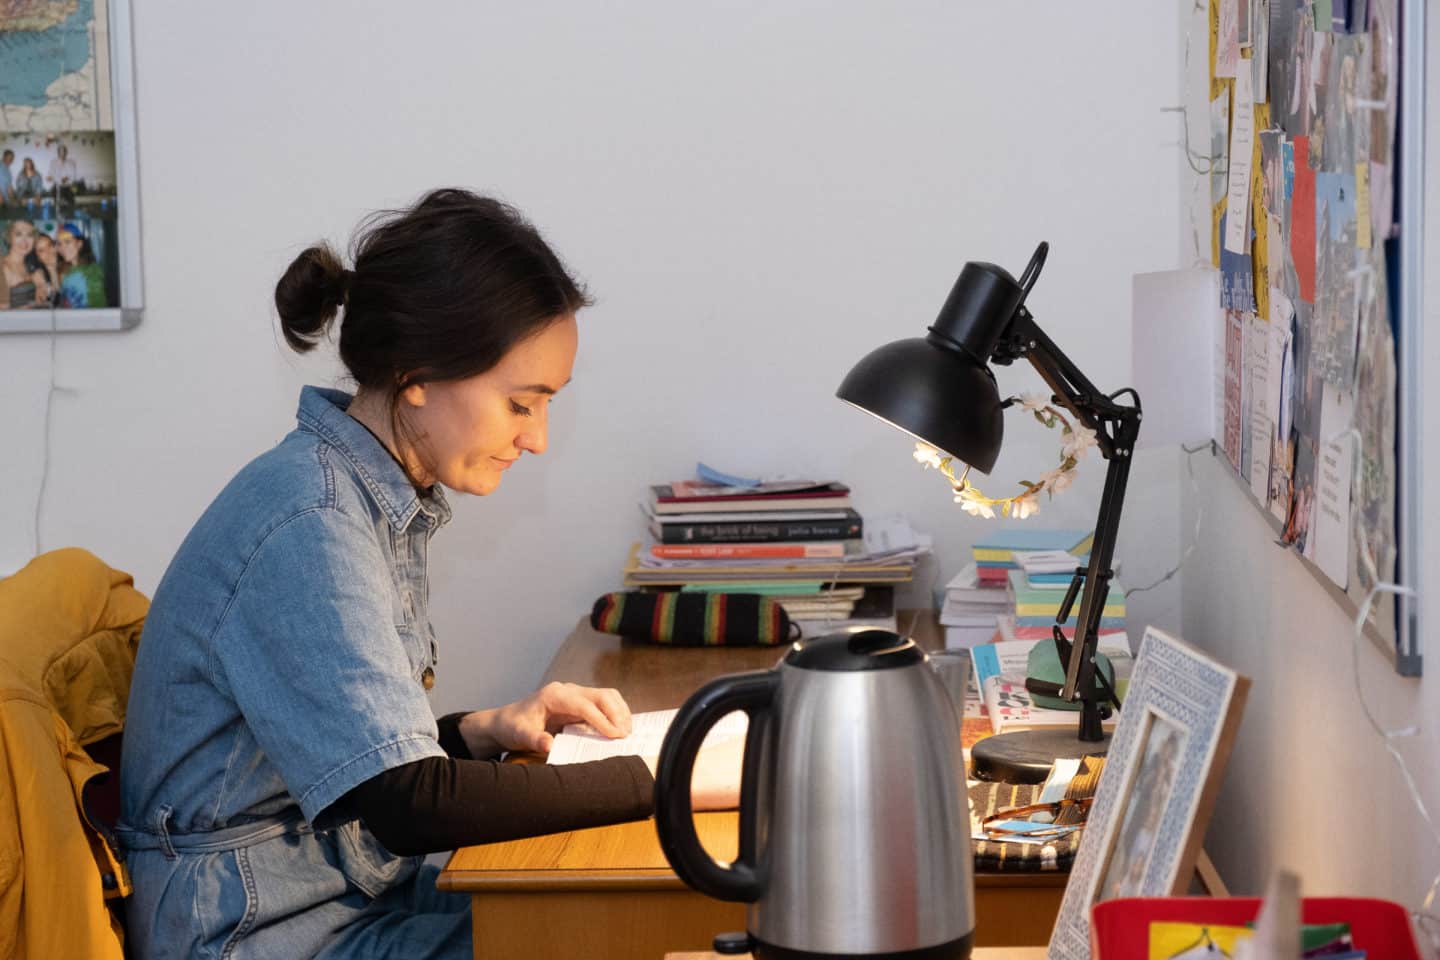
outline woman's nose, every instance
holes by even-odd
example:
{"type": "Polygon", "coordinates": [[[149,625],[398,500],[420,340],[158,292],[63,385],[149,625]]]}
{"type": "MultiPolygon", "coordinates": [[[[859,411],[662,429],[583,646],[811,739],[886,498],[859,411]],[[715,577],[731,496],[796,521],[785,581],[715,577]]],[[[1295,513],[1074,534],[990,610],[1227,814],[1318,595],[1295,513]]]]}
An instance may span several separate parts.
{"type": "Polygon", "coordinates": [[[515,443],[518,448],[527,452],[538,455],[544,452],[548,444],[548,418],[543,406],[532,421],[517,437],[515,443]]]}

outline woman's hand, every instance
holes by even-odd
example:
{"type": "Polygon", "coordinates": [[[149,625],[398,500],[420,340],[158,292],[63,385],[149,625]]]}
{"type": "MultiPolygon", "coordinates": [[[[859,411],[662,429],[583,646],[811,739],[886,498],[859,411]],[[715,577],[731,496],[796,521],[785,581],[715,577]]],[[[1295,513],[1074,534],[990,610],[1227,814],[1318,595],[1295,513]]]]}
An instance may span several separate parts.
{"type": "Polygon", "coordinates": [[[553,743],[553,735],[568,723],[585,722],[605,737],[616,738],[628,735],[631,728],[631,711],[617,690],[587,687],[570,683],[551,682],[524,699],[497,709],[477,711],[466,716],[460,723],[460,731],[473,757],[492,756],[504,750],[548,753],[553,743]]]}

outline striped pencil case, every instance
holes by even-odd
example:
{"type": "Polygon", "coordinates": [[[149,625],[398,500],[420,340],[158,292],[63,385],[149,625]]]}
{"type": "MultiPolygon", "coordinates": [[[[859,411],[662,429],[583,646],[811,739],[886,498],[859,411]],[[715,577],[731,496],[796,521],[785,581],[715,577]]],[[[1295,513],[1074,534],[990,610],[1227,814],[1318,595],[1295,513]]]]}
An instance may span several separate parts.
{"type": "Polygon", "coordinates": [[[745,593],[685,593],[677,591],[650,592],[629,591],[607,593],[596,600],[589,620],[596,630],[659,644],[682,646],[737,646],[778,645],[796,637],[799,633],[780,603],[769,597],[745,593]]]}

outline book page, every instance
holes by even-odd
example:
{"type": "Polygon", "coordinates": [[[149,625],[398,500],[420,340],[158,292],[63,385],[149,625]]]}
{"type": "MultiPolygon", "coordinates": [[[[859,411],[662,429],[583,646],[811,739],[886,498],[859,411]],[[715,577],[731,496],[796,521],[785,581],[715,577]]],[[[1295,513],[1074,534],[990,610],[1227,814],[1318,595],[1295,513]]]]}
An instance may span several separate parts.
{"type": "MultiPolygon", "coordinates": [[[[600,734],[587,724],[569,724],[556,736],[546,762],[552,764],[573,764],[619,756],[658,756],[665,735],[678,710],[642,712],[632,715],[631,735],[613,740],[600,734]]],[[[704,743],[708,746],[726,739],[744,739],[748,729],[748,715],[742,711],[734,711],[721,718],[710,730],[704,743]]]]}

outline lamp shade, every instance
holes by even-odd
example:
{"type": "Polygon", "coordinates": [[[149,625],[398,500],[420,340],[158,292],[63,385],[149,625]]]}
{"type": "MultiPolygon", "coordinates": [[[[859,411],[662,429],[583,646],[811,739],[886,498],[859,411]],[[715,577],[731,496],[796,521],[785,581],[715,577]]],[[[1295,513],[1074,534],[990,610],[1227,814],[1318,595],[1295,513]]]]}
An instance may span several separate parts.
{"type": "Polygon", "coordinates": [[[987,474],[996,462],[1003,438],[1003,413],[996,383],[988,368],[963,351],[938,343],[931,337],[904,339],[881,346],[861,359],[843,379],[836,396],[987,474]]]}
{"type": "MultiPolygon", "coordinates": [[[[986,474],[993,467],[1003,440],[1003,410],[996,383],[987,363],[999,339],[1023,302],[1028,289],[995,264],[972,262],[965,264],[927,337],[894,341],[871,352],[852,368],[838,389],[837,396],[986,474]]],[[[1043,244],[1031,266],[1043,261],[1043,244]]]]}

